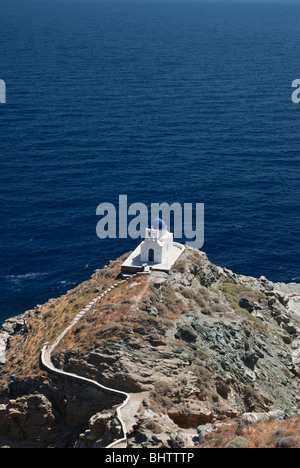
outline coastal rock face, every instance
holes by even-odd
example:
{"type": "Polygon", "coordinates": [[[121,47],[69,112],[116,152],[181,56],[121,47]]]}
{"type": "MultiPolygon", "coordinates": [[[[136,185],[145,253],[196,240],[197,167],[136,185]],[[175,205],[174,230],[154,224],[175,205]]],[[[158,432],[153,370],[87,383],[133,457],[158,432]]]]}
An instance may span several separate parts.
{"type": "Polygon", "coordinates": [[[52,411],[52,406],[51,404],[44,395],[39,394],[37,395],[28,395],[20,397],[14,400],[9,400],[8,404],[0,404],[0,422],[1,420],[0,434],[4,434],[8,440],[21,441],[25,439],[34,440],[41,443],[47,443],[52,437],[51,433],[55,422],[55,418],[52,411]]]}
{"type": "Polygon", "coordinates": [[[16,334],[26,334],[27,330],[26,323],[26,314],[21,314],[21,315],[14,317],[8,319],[4,322],[0,331],[0,365],[5,363],[5,359],[6,351],[9,347],[11,338],[16,334]]]}
{"type": "Polygon", "coordinates": [[[103,413],[97,413],[93,415],[89,421],[88,425],[88,429],[82,434],[80,434],[79,438],[73,447],[77,448],[104,448],[114,441],[114,440],[122,438],[122,431],[121,426],[113,412],[105,412],[103,413]]]}
{"type": "MultiPolygon", "coordinates": [[[[124,418],[129,430],[129,447],[190,447],[200,443],[196,427],[213,427],[223,421],[239,419],[243,413],[269,413],[280,409],[288,417],[297,414],[299,409],[300,353],[300,286],[295,284],[275,284],[262,277],[258,279],[236,274],[227,269],[213,265],[202,252],[187,247],[169,275],[158,272],[133,278],[105,296],[66,336],[54,351],[53,360],[56,367],[100,382],[106,386],[129,392],[132,401],[124,411],[124,418]]],[[[3,445],[9,445],[9,439],[16,441],[21,430],[29,445],[34,437],[34,431],[40,428],[40,443],[49,446],[103,447],[120,433],[120,427],[111,408],[119,400],[107,395],[96,396],[93,389],[92,404],[83,405],[77,385],[64,383],[61,393],[59,378],[50,377],[36,366],[36,375],[31,377],[30,391],[36,386],[39,396],[32,400],[32,395],[24,394],[27,380],[18,368],[18,376],[12,377],[15,368],[9,369],[8,361],[3,367],[3,379],[10,371],[10,378],[2,388],[0,414],[4,414],[8,425],[1,428],[3,445]],[[9,414],[23,402],[25,407],[39,401],[33,425],[36,429],[24,428],[21,416],[16,426],[21,429],[16,435],[9,425],[9,414]],[[70,434],[61,435],[66,426],[70,434]],[[44,419],[45,434],[40,426],[44,419]]],[[[3,333],[17,334],[20,354],[32,337],[32,332],[50,313],[52,322],[59,307],[67,313],[86,295],[99,294],[105,282],[116,280],[121,262],[116,261],[94,275],[83,290],[70,291],[66,297],[19,317],[17,326],[4,325],[3,333]]],[[[17,362],[21,358],[14,347],[16,338],[10,337],[8,354],[17,362]]]]}

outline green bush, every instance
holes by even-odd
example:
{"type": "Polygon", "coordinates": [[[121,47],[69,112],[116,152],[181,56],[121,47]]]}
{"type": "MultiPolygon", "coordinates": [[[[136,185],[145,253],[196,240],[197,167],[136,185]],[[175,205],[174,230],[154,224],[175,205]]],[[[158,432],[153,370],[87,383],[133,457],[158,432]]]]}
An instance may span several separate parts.
{"type": "Polygon", "coordinates": [[[186,288],[182,290],[181,293],[185,298],[189,299],[193,299],[195,298],[195,294],[194,293],[191,289],[187,288],[186,288]]]}

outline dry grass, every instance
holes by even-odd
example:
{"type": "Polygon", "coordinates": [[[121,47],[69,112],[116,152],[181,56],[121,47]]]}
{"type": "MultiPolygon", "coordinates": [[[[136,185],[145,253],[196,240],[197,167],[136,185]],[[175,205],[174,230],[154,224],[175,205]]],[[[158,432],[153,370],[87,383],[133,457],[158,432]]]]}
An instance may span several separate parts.
{"type": "MultiPolygon", "coordinates": [[[[17,334],[10,340],[10,348],[6,354],[7,362],[1,367],[0,390],[7,386],[11,378],[15,379],[24,380],[30,378],[34,378],[42,373],[39,362],[41,349],[47,341],[50,344],[54,342],[61,332],[71,323],[73,319],[91,300],[99,295],[99,291],[104,290],[115,282],[121,271],[121,265],[125,258],[125,255],[114,262],[108,267],[96,273],[88,280],[79,285],[67,294],[56,299],[52,299],[38,308],[28,312],[26,322],[27,332],[23,334],[17,334]]],[[[111,297],[104,300],[104,305],[110,301],[111,297]]],[[[80,323],[83,324],[85,320],[85,316],[80,323]]]]}
{"type": "Polygon", "coordinates": [[[275,442],[277,437],[275,434],[278,429],[284,429],[286,433],[284,433],[278,437],[289,436],[293,436],[297,444],[297,448],[300,448],[300,417],[295,418],[291,418],[283,421],[279,421],[272,419],[255,424],[250,426],[243,431],[242,436],[248,440],[250,448],[274,448],[275,442]]]}
{"type": "MultiPolygon", "coordinates": [[[[273,419],[266,420],[246,427],[239,435],[247,439],[250,448],[275,448],[275,442],[278,437],[293,436],[297,444],[295,448],[300,448],[300,417],[295,417],[280,421],[273,419]],[[284,430],[283,434],[279,435],[275,433],[280,429],[284,430]]],[[[238,420],[230,421],[219,427],[216,431],[209,433],[206,437],[206,442],[199,447],[204,448],[225,448],[226,445],[237,436],[238,420]]]]}
{"type": "Polygon", "coordinates": [[[122,335],[127,332],[127,319],[134,323],[134,319],[139,320],[141,317],[141,312],[137,305],[144,296],[148,294],[149,286],[149,278],[145,275],[140,277],[132,279],[114,289],[106,296],[90,311],[80,321],[76,327],[71,329],[64,338],[56,349],[54,353],[58,353],[62,350],[76,348],[81,355],[89,351],[96,342],[98,346],[102,341],[122,339],[122,335]]]}

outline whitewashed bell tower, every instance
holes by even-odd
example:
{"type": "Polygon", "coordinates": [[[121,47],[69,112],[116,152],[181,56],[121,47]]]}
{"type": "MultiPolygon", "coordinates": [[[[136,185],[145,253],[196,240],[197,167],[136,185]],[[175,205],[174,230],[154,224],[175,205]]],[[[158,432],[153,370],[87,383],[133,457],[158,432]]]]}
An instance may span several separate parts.
{"type": "Polygon", "coordinates": [[[140,261],[149,264],[155,264],[166,263],[168,258],[171,253],[173,246],[173,234],[167,231],[167,227],[164,221],[160,219],[156,219],[152,221],[152,222],[150,227],[146,228],[145,235],[145,240],[141,244],[140,261]]]}

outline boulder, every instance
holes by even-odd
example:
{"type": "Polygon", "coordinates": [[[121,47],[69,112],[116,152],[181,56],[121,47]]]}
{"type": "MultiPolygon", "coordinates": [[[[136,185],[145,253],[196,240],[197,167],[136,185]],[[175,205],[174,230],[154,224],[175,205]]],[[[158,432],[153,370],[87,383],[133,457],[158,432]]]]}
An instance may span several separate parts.
{"type": "Polygon", "coordinates": [[[186,434],[182,431],[178,431],[177,433],[173,434],[171,434],[170,439],[170,446],[173,448],[185,448],[183,449],[189,448],[193,448],[194,444],[190,435],[186,434]]]}
{"type": "Polygon", "coordinates": [[[275,443],[275,448],[292,448],[297,446],[297,443],[293,436],[290,436],[286,437],[278,438],[275,443]]]}
{"type": "Polygon", "coordinates": [[[205,441],[206,437],[206,435],[214,430],[214,428],[211,424],[207,424],[205,425],[199,425],[197,428],[198,436],[200,444],[201,443],[203,443],[205,441]]]}
{"type": "Polygon", "coordinates": [[[284,419],[285,417],[285,412],[280,410],[276,411],[272,411],[264,413],[255,413],[257,412],[246,413],[242,414],[242,416],[239,423],[239,429],[243,429],[243,428],[248,426],[249,425],[257,423],[261,421],[271,419],[271,418],[278,419],[284,419]]]}
{"type": "Polygon", "coordinates": [[[88,439],[96,441],[102,437],[106,429],[107,424],[113,417],[113,416],[110,412],[108,413],[97,413],[90,418],[89,423],[89,432],[87,436],[88,439]]]}
{"type": "Polygon", "coordinates": [[[225,447],[226,448],[248,448],[248,440],[243,437],[239,436],[237,436],[237,437],[228,443],[225,447]]]}

